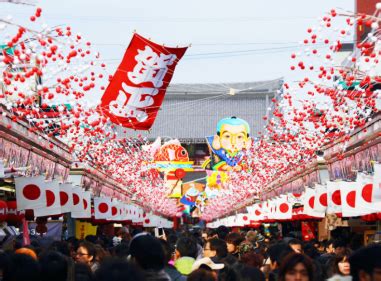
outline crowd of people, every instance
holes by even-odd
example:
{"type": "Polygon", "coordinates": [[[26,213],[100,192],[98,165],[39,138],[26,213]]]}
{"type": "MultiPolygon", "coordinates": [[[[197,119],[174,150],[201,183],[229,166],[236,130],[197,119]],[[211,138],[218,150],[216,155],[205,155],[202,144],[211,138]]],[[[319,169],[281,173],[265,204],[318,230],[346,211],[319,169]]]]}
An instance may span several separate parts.
{"type": "Polygon", "coordinates": [[[96,281],[122,281],[135,280],[180,281],[184,280],[195,281],[239,281],[243,280],[294,281],[345,280],[362,281],[381,281],[381,245],[375,244],[353,248],[344,241],[340,240],[315,241],[303,242],[295,238],[271,239],[254,230],[243,232],[232,232],[226,227],[222,226],[215,230],[176,232],[168,229],[162,237],[156,237],[151,233],[135,229],[130,233],[127,228],[121,228],[113,239],[102,236],[87,236],[82,242],[72,237],[65,241],[57,241],[43,246],[37,241],[33,241],[29,246],[24,246],[20,243],[15,242],[12,249],[4,250],[0,255],[0,280],[9,281],[96,281]]]}

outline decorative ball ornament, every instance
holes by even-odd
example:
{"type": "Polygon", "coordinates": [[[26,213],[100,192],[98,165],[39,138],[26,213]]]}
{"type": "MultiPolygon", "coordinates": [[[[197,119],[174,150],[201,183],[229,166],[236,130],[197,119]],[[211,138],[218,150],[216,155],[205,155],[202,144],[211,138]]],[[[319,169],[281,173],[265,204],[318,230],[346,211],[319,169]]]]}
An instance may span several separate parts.
{"type": "Polygon", "coordinates": [[[185,173],[184,169],[179,168],[175,170],[175,175],[178,180],[179,180],[183,179],[186,175],[186,171],[185,173]]]}

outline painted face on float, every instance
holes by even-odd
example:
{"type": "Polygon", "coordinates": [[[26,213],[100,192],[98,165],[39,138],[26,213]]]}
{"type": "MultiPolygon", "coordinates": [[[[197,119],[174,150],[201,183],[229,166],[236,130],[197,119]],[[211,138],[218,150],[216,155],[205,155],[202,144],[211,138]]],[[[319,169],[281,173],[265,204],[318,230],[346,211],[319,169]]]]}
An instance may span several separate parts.
{"type": "Polygon", "coordinates": [[[217,134],[214,138],[212,146],[217,150],[222,148],[231,156],[236,154],[244,149],[249,149],[251,145],[251,139],[249,136],[250,130],[247,122],[238,118],[232,117],[220,120],[217,125],[217,134]]]}
{"type": "Polygon", "coordinates": [[[233,155],[240,151],[242,151],[245,147],[246,149],[246,143],[248,139],[247,133],[243,125],[237,126],[227,125],[223,125],[222,127],[222,131],[220,134],[220,144],[221,148],[225,149],[229,154],[233,155]]]}

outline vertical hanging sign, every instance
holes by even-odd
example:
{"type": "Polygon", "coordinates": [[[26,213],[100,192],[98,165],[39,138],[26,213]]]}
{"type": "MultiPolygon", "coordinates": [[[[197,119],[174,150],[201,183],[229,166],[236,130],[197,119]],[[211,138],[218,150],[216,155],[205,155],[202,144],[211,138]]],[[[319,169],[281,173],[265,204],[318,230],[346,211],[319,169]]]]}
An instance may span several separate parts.
{"type": "Polygon", "coordinates": [[[187,47],[181,48],[175,48],[165,47],[152,42],[135,33],[128,47],[121,63],[116,71],[101,100],[100,110],[105,116],[109,117],[111,121],[124,127],[139,130],[147,130],[151,128],[153,124],[164,98],[166,90],[173,75],[176,65],[186,52],[187,47]]]}

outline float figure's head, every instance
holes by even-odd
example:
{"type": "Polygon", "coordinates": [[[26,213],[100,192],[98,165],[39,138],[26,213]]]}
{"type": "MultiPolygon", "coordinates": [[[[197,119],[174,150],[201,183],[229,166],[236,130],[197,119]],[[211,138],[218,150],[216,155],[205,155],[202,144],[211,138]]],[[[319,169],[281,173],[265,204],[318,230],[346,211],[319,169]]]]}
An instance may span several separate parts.
{"type": "Polygon", "coordinates": [[[231,157],[244,149],[249,149],[251,145],[250,130],[249,124],[244,120],[239,118],[233,117],[225,118],[219,121],[217,125],[217,134],[214,139],[212,145],[214,149],[224,149],[231,157]]]}

